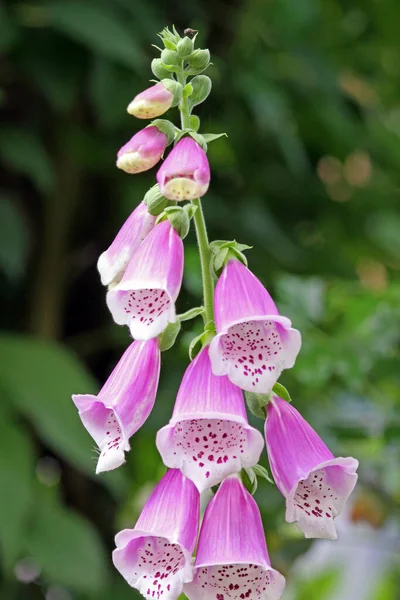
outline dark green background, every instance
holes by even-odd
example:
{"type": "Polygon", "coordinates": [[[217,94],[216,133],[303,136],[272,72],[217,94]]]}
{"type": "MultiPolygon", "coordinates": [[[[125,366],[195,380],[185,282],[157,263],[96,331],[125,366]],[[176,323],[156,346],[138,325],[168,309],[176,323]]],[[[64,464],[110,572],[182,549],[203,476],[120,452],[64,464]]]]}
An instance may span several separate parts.
{"type": "MultiPolygon", "coordinates": [[[[1,323],[0,354],[0,542],[1,562],[0,599],[9,600],[125,600],[136,595],[113,569],[109,558],[116,530],[133,525],[144,500],[164,470],[154,444],[155,431],[169,419],[180,379],[188,361],[188,346],[201,323],[187,323],[177,345],[163,356],[162,378],[156,407],[144,428],[133,438],[128,463],[114,473],[95,477],[95,446],[81,425],[70,395],[98,390],[129,342],[127,330],[111,323],[96,268],[96,260],[154,180],[155,171],[132,177],[114,168],[116,152],[142,124],[126,113],[127,103],[148,84],[157,32],[167,25],[200,29],[199,43],[212,51],[213,94],[199,109],[203,131],[229,134],[209,146],[213,182],[203,202],[211,239],[234,239],[254,246],[248,253],[249,265],[272,292],[282,313],[290,316],[303,335],[303,347],[294,369],[281,377],[297,405],[337,455],[355,455],[360,461],[360,480],[346,527],[357,567],[349,560],[302,576],[293,574],[292,563],[311,546],[284,521],[284,502],[274,486],[261,481],[256,497],[262,510],[272,563],[289,578],[285,598],[297,600],[394,600],[398,597],[400,473],[399,361],[400,173],[400,5],[397,0],[212,0],[88,0],[23,1],[0,3],[1,93],[0,156],[3,164],[0,212],[1,323]],[[372,570],[374,576],[366,594],[361,584],[372,570]],[[342,587],[349,579],[355,585],[351,594],[342,587]],[[368,543],[379,557],[368,554],[368,543]]],[[[201,285],[195,240],[192,233],[185,241],[186,263],[183,289],[178,304],[180,313],[201,301],[201,285]]],[[[330,553],[344,556],[350,542],[343,540],[329,546],[330,553]]]]}

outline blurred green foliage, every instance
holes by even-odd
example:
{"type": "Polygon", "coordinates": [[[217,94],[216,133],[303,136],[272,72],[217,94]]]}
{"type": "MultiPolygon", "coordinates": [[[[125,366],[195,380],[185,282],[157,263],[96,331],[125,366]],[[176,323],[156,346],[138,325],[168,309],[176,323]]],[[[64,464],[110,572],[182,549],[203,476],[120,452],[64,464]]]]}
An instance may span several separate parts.
{"type": "MultiPolygon", "coordinates": [[[[143,429],[134,437],[127,465],[112,474],[94,477],[95,451],[71,403],[70,393],[97,390],[130,340],[126,331],[112,324],[96,269],[96,260],[155,179],[153,171],[135,178],[114,169],[115,152],[141,126],[124,111],[131,98],[148,85],[155,33],[168,24],[199,29],[201,45],[211,47],[213,89],[209,101],[199,108],[203,131],[229,133],[209,146],[213,178],[204,206],[212,239],[236,239],[255,248],[247,253],[250,266],[274,294],[280,308],[303,333],[303,347],[295,368],[282,378],[296,404],[337,454],[354,454],[361,461],[358,494],[350,511],[351,528],[367,528],[380,559],[380,570],[365,594],[358,585],[350,597],[343,586],[349,577],[356,582],[375,565],[361,559],[349,574],[344,566],[302,579],[290,567],[311,546],[284,522],[284,503],[275,487],[261,480],[256,496],[262,510],[272,562],[288,576],[288,599],[396,600],[399,588],[400,414],[399,384],[400,292],[400,92],[399,3],[395,0],[270,0],[195,0],[191,1],[132,0],[18,0],[0,3],[0,84],[2,187],[0,194],[1,323],[4,333],[0,338],[0,508],[1,598],[7,600],[123,600],[136,595],[112,568],[109,556],[117,529],[132,525],[149,491],[164,470],[154,444],[155,431],[169,419],[180,379],[188,361],[187,349],[200,324],[184,323],[177,345],[163,355],[162,380],[156,408],[143,429]],[[386,527],[392,532],[392,547],[385,543],[386,527]]],[[[201,302],[201,283],[194,235],[187,237],[184,288],[179,301],[180,313],[201,302]]],[[[363,558],[366,547],[363,538],[354,553],[363,558]]]]}

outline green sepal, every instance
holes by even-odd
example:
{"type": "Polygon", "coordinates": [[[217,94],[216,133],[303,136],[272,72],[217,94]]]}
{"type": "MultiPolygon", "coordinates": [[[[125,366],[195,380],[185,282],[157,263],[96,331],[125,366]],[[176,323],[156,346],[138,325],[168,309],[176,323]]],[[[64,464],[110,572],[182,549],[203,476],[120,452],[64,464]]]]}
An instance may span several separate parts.
{"type": "Polygon", "coordinates": [[[166,69],[162,66],[162,62],[160,58],[156,58],[152,60],[151,65],[151,69],[153,73],[158,79],[162,80],[166,78],[171,78],[172,74],[166,69]]]}
{"type": "Polygon", "coordinates": [[[205,326],[204,331],[199,335],[192,339],[189,348],[189,354],[190,360],[193,360],[203,347],[215,336],[216,332],[216,327],[214,321],[209,321],[205,326]]]}
{"type": "Polygon", "coordinates": [[[175,343],[177,337],[180,331],[181,327],[181,323],[180,323],[179,319],[174,323],[169,323],[162,333],[159,337],[160,342],[160,350],[163,351],[169,350],[175,343]]]}
{"type": "Polygon", "coordinates": [[[179,67],[180,69],[180,59],[176,51],[168,49],[164,49],[161,54],[161,58],[162,64],[165,68],[166,66],[170,67],[179,67]]]}
{"type": "Polygon", "coordinates": [[[172,42],[165,38],[162,40],[164,45],[166,49],[176,51],[177,46],[176,45],[176,44],[172,42]]]}
{"type": "Polygon", "coordinates": [[[190,83],[193,89],[189,99],[189,108],[191,109],[195,106],[203,102],[207,98],[210,93],[212,85],[212,81],[208,76],[204,75],[198,75],[192,79],[190,83]]]}
{"type": "Polygon", "coordinates": [[[202,133],[203,137],[207,143],[214,141],[222,137],[228,137],[226,133],[215,134],[209,133],[205,133],[207,134],[203,134],[202,133]]]}
{"type": "Polygon", "coordinates": [[[200,134],[194,131],[191,130],[186,132],[201,146],[205,153],[206,151],[207,153],[207,144],[204,139],[204,137],[200,134]]]}
{"type": "Polygon", "coordinates": [[[241,479],[243,484],[247,490],[253,496],[257,490],[258,484],[257,478],[252,468],[243,468],[240,472],[241,479]]]}
{"type": "Polygon", "coordinates": [[[143,198],[143,201],[147,206],[148,213],[154,216],[160,215],[169,205],[170,201],[161,194],[158,184],[156,184],[150,188],[143,198]]]}
{"type": "Polygon", "coordinates": [[[173,31],[171,32],[168,27],[163,28],[163,29],[159,34],[158,32],[158,36],[163,42],[166,40],[172,44],[176,46],[180,39],[180,36],[176,29],[174,25],[172,27],[173,31]]]}
{"type": "Polygon", "coordinates": [[[200,315],[202,315],[206,312],[203,306],[200,307],[196,307],[192,308],[185,312],[179,315],[178,316],[179,321],[182,322],[191,320],[195,318],[200,315]]]}
{"type": "Polygon", "coordinates": [[[206,69],[210,64],[210,53],[208,49],[195,49],[191,55],[186,58],[188,65],[185,70],[186,75],[196,75],[200,73],[206,69]]]}
{"type": "Polygon", "coordinates": [[[181,58],[186,58],[193,52],[194,48],[194,41],[187,36],[182,39],[179,40],[176,47],[178,53],[181,58]]]}
{"type": "Polygon", "coordinates": [[[247,259],[243,252],[244,251],[253,248],[247,245],[236,242],[236,240],[231,241],[217,240],[210,243],[210,246],[212,254],[211,267],[213,273],[215,277],[218,277],[221,271],[230,259],[237,259],[247,266],[247,259]]]}
{"type": "Polygon", "coordinates": [[[188,203],[183,206],[169,206],[157,217],[156,224],[168,219],[173,227],[183,240],[186,237],[190,229],[190,221],[193,217],[198,207],[188,203]]]}
{"type": "Polygon", "coordinates": [[[158,130],[163,133],[167,136],[167,145],[169,145],[175,140],[177,129],[175,125],[171,122],[167,120],[163,119],[156,119],[151,122],[151,124],[149,125],[157,127],[158,130]]]}
{"type": "MultiPolygon", "coordinates": [[[[191,115],[190,118],[190,127],[196,132],[198,132],[198,130],[200,127],[200,120],[198,116],[196,115],[191,115]]],[[[203,137],[204,139],[204,136],[203,137]]]]}
{"type": "Polygon", "coordinates": [[[275,483],[271,476],[266,468],[259,464],[258,464],[252,467],[251,467],[257,478],[261,477],[270,483],[274,485],[275,485],[275,483]]]}
{"type": "Polygon", "coordinates": [[[288,391],[284,386],[277,382],[273,386],[271,394],[274,394],[278,396],[288,402],[291,403],[292,401],[291,397],[288,391]]]}
{"type": "Polygon", "coordinates": [[[171,105],[173,107],[177,106],[181,101],[183,92],[183,89],[181,84],[171,79],[163,79],[161,82],[167,90],[171,92],[173,95],[173,101],[171,105]]]}
{"type": "Polygon", "coordinates": [[[257,394],[259,393],[245,391],[245,395],[246,403],[251,413],[260,418],[264,420],[266,419],[266,414],[265,407],[270,400],[269,395],[257,394]]]}

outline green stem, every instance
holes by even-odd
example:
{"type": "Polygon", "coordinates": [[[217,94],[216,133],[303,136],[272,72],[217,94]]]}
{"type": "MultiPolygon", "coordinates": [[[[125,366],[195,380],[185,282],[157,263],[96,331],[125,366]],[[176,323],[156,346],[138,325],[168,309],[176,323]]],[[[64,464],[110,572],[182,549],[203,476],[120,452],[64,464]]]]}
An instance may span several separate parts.
{"type": "MultiPolygon", "coordinates": [[[[192,205],[197,207],[194,217],[195,226],[200,257],[205,311],[203,316],[204,324],[214,320],[213,304],[214,288],[214,283],[210,268],[211,254],[204,215],[200,198],[192,200],[192,205]]],[[[179,107],[181,115],[181,123],[182,129],[190,128],[190,112],[188,102],[188,98],[183,98],[179,107]]],[[[184,88],[186,84],[186,78],[183,69],[183,60],[182,62],[182,68],[180,73],[178,73],[178,80],[184,88]]]]}

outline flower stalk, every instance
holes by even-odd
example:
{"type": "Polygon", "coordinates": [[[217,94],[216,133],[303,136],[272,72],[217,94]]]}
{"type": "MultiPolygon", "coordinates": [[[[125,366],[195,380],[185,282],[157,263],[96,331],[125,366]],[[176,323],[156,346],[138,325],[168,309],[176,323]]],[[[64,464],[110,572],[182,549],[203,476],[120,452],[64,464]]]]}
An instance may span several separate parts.
{"type": "MultiPolygon", "coordinates": [[[[197,198],[191,201],[193,205],[197,207],[194,216],[194,221],[200,257],[202,280],[204,304],[205,311],[203,315],[204,324],[214,321],[213,299],[214,297],[214,283],[211,270],[211,251],[209,243],[206,225],[201,199],[197,198]]],[[[184,94],[179,107],[181,118],[181,125],[182,129],[190,129],[190,119],[189,98],[184,94]]],[[[184,60],[181,61],[180,72],[177,77],[184,90],[186,85],[186,79],[183,67],[184,60]]]]}

